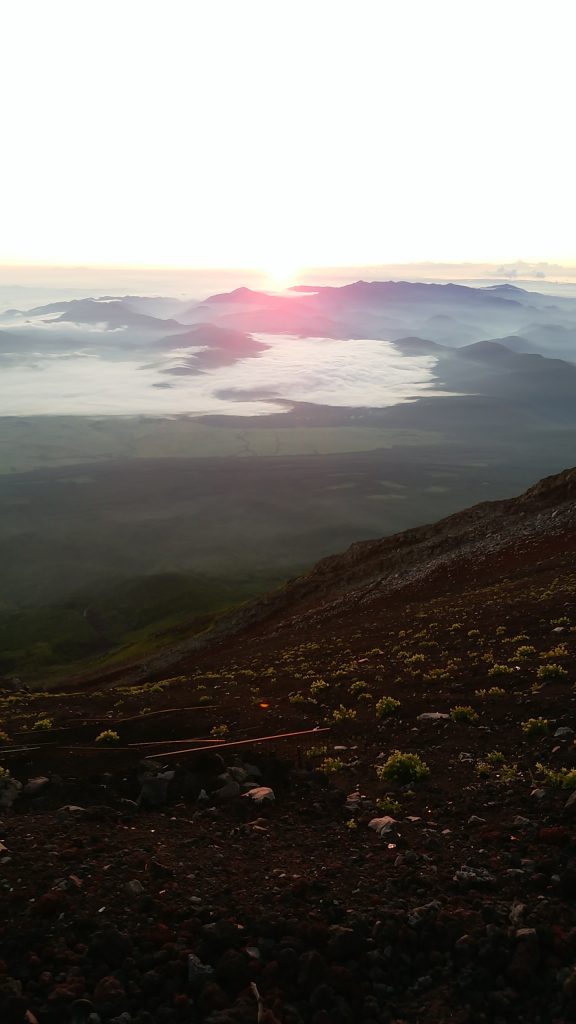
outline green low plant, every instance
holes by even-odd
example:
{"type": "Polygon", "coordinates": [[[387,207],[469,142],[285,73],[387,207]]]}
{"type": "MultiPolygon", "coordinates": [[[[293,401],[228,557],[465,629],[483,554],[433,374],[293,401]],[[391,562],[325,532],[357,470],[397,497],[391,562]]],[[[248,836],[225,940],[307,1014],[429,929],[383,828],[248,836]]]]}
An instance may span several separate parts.
{"type": "Polygon", "coordinates": [[[536,648],[531,645],[522,645],[517,648],[515,653],[515,657],[520,660],[530,658],[536,654],[536,648]]]}
{"type": "Polygon", "coordinates": [[[288,699],[291,704],[300,705],[309,703],[309,698],[302,692],[298,691],[289,695],[288,699]]]}
{"type": "Polygon", "coordinates": [[[53,727],[53,720],[48,717],[43,717],[36,720],[31,727],[34,731],[51,730],[53,727]]]}
{"type": "Polygon", "coordinates": [[[502,753],[498,751],[492,751],[487,754],[485,759],[478,762],[475,767],[478,775],[485,777],[490,777],[503,784],[509,783],[517,779],[519,775],[518,767],[516,763],[507,763],[502,753]]]}
{"type": "Polygon", "coordinates": [[[531,718],[522,722],[521,725],[522,732],[529,738],[545,735],[548,733],[549,727],[549,721],[542,717],[537,717],[535,718],[531,718]]]}
{"type": "Polygon", "coordinates": [[[328,749],[326,745],[319,745],[321,744],[309,747],[305,752],[305,756],[308,758],[312,758],[322,756],[326,754],[328,749]]]}
{"type": "Polygon", "coordinates": [[[475,696],[481,699],[494,698],[498,698],[506,696],[506,691],[502,687],[492,686],[493,687],[480,689],[475,691],[475,696]]]}
{"type": "Polygon", "coordinates": [[[316,697],[326,693],[329,689],[329,684],[325,680],[321,679],[317,679],[311,684],[310,688],[310,692],[311,696],[316,697]]]}
{"type": "Polygon", "coordinates": [[[212,727],[210,734],[213,738],[218,739],[224,739],[228,737],[230,733],[229,725],[225,724],[220,724],[212,727]]]}
{"type": "Polygon", "coordinates": [[[494,765],[503,765],[505,762],[505,758],[504,754],[500,751],[494,750],[487,753],[486,758],[487,763],[494,765]]]}
{"type": "Polygon", "coordinates": [[[568,675],[568,671],[562,666],[556,663],[549,663],[538,667],[537,672],[537,678],[541,680],[546,680],[566,678],[568,675]]]}
{"type": "Polygon", "coordinates": [[[108,729],[103,731],[96,736],[95,742],[105,744],[115,744],[120,741],[120,737],[117,731],[108,729]]]}
{"type": "Polygon", "coordinates": [[[331,721],[335,723],[341,723],[351,721],[357,718],[357,711],[352,708],[348,708],[341,704],[341,705],[333,710],[331,717],[331,721]]]}
{"type": "Polygon", "coordinates": [[[428,775],[430,770],[424,761],[417,754],[402,752],[396,749],[383,764],[375,766],[377,777],[381,780],[396,782],[406,784],[419,781],[428,775]]]}
{"type": "Polygon", "coordinates": [[[402,810],[401,804],[397,800],[390,796],[386,796],[386,795],[377,799],[376,804],[378,810],[385,814],[393,816],[398,816],[402,810]]]}
{"type": "Polygon", "coordinates": [[[401,702],[393,697],[387,696],[382,696],[377,702],[375,706],[375,711],[378,718],[388,717],[395,713],[401,706],[401,702]]]}
{"type": "Polygon", "coordinates": [[[327,757],[317,766],[317,770],[321,771],[327,774],[333,774],[342,770],[345,766],[344,762],[339,758],[331,757],[327,757]]]}
{"type": "Polygon", "coordinates": [[[492,665],[488,672],[488,677],[493,677],[509,675],[513,675],[515,671],[511,666],[505,664],[501,664],[497,663],[497,664],[492,665]]]}
{"type": "Polygon", "coordinates": [[[548,783],[557,788],[572,789],[576,789],[576,769],[563,768],[555,770],[540,763],[536,763],[536,768],[544,777],[548,783]]]}
{"type": "Polygon", "coordinates": [[[450,715],[453,720],[459,722],[465,722],[471,724],[476,722],[480,719],[478,713],[470,706],[463,706],[455,706],[450,709],[450,715]]]}

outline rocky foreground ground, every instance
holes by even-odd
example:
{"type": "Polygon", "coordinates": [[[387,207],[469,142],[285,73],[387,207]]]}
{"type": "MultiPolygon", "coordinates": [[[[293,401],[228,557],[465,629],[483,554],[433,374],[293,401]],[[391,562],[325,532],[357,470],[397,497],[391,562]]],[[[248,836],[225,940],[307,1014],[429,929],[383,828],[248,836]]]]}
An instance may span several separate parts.
{"type": "Polygon", "coordinates": [[[570,494],[539,512],[538,530],[524,525],[500,545],[489,539],[473,558],[443,556],[392,586],[367,585],[292,607],[197,652],[173,654],[170,674],[101,682],[55,693],[6,692],[1,696],[0,857],[0,1020],[9,1024],[157,1024],[275,1024],[441,1024],[568,1024],[576,1019],[576,697],[576,532],[570,494]],[[259,737],[318,730],[267,742],[259,737]]]}

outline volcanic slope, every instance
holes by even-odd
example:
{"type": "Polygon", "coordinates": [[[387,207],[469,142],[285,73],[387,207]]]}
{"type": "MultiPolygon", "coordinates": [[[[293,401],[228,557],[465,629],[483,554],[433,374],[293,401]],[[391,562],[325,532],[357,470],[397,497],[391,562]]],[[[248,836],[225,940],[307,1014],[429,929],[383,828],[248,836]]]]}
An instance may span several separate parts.
{"type": "Polygon", "coordinates": [[[184,646],[116,678],[57,694],[5,693],[2,703],[4,794],[24,786],[3,813],[1,1019],[20,1024],[28,1012],[42,1024],[85,1020],[154,1022],[255,1022],[258,1009],[249,982],[256,981],[270,1016],[281,1024],[421,1024],[425,1022],[565,1024],[576,1017],[576,845],[572,794],[576,791],[576,473],[574,469],[539,483],[519,498],[478,506],[428,527],[358,545],[229,619],[204,647],[184,646]],[[309,730],[329,731],[265,742],[258,737],[309,730]],[[273,789],[258,801],[248,789],[256,784],[273,789]],[[181,739],[185,749],[219,744],[219,749],[176,753],[181,739]],[[109,742],[95,738],[107,728],[118,735],[109,742]]]}

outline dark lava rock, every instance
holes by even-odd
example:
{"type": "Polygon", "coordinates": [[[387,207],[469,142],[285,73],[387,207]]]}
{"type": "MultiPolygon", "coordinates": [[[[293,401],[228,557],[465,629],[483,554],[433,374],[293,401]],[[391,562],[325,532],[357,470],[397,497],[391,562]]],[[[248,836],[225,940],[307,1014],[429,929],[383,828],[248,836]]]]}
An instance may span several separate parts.
{"type": "Polygon", "coordinates": [[[133,945],[129,936],[115,928],[106,928],[94,934],[90,943],[90,953],[97,959],[114,968],[120,967],[128,956],[132,953],[133,945]]]}

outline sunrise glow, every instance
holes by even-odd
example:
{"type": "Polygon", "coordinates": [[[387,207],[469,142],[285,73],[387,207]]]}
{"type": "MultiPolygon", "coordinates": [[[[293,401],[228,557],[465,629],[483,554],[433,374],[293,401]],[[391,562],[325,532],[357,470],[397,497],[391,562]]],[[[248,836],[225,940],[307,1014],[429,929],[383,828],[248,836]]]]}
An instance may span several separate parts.
{"type": "Polygon", "coordinates": [[[73,0],[33,0],[4,6],[2,31],[7,41],[0,71],[3,96],[19,98],[3,105],[2,221],[0,263],[263,268],[275,288],[285,285],[297,267],[447,260],[551,260],[576,263],[574,204],[565,203],[572,191],[573,143],[562,100],[572,92],[575,9],[570,0],[551,0],[545,9],[533,0],[436,0],[399,4],[383,0],[250,0],[212,0],[208,5],[181,0],[101,0],[90,23],[90,46],[86,45],[86,5],[73,0]]]}

